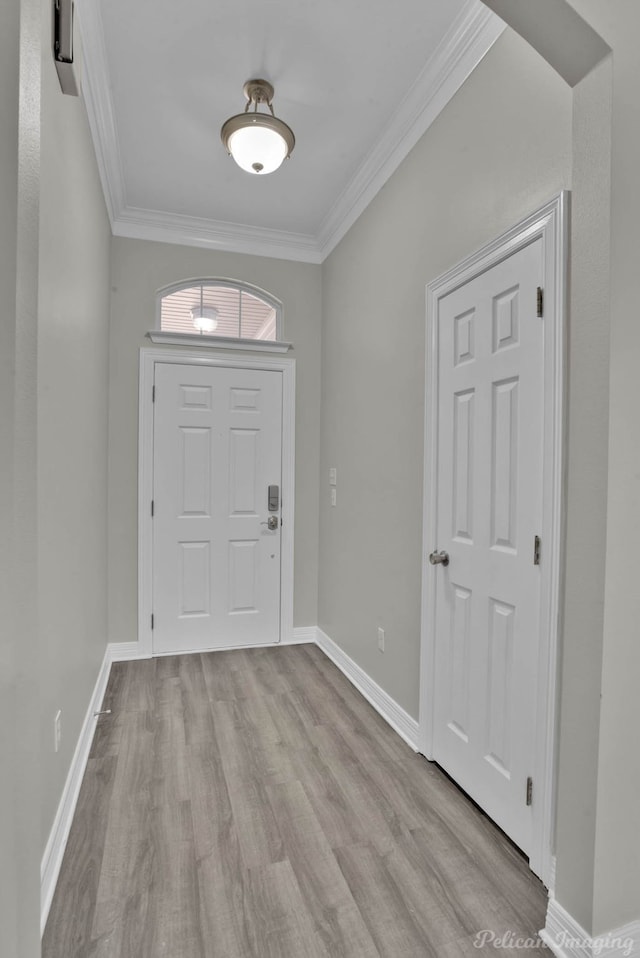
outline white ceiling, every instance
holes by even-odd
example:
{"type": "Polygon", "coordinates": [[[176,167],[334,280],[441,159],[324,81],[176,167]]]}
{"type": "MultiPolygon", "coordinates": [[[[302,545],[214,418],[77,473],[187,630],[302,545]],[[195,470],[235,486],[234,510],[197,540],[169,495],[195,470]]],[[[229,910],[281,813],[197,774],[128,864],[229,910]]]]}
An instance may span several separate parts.
{"type": "Polygon", "coordinates": [[[496,39],[505,25],[478,0],[233,0],[82,0],[80,9],[84,58],[83,88],[114,233],[320,262],[337,242],[496,39]],[[291,158],[275,173],[261,178],[242,172],[224,150],[218,133],[225,118],[244,109],[243,82],[259,75],[275,84],[274,111],[293,128],[297,143],[291,158]]]}

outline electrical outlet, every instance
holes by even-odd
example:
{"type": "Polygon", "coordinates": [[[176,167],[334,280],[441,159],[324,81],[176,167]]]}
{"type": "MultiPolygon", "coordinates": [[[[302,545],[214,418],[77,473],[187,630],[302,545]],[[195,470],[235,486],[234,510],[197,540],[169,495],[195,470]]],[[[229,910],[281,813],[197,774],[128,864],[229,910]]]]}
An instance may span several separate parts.
{"type": "Polygon", "coordinates": [[[337,485],[337,470],[334,466],[329,469],[329,481],[330,485],[335,486],[337,485]]]}
{"type": "Polygon", "coordinates": [[[60,747],[61,742],[62,730],[62,713],[59,709],[55,716],[54,723],[54,748],[55,752],[58,752],[60,747]]]}
{"type": "Polygon", "coordinates": [[[378,626],[377,633],[378,648],[380,652],[385,652],[385,632],[383,628],[379,627],[378,626]]]}
{"type": "Polygon", "coordinates": [[[331,506],[334,507],[336,506],[337,500],[336,488],[331,486],[330,497],[331,506]]]}

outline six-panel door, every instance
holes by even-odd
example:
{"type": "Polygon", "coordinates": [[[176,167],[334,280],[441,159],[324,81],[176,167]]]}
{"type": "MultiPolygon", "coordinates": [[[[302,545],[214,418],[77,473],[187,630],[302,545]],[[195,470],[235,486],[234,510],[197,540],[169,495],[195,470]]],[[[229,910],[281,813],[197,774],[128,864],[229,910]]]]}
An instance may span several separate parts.
{"type": "Polygon", "coordinates": [[[153,653],[201,650],[277,642],[280,636],[280,509],[269,511],[268,486],[281,486],[282,460],[282,374],[278,371],[157,363],[155,375],[154,429],[153,580],[153,653]],[[275,530],[268,527],[269,516],[276,517],[275,530]]]}
{"type": "Polygon", "coordinates": [[[536,304],[542,266],[542,240],[537,240],[441,299],[438,311],[438,395],[437,540],[432,547],[449,552],[449,565],[435,567],[436,594],[434,757],[525,852],[531,845],[531,809],[526,805],[527,779],[533,771],[540,606],[540,568],[534,564],[534,543],[542,518],[543,369],[544,320],[537,316],[536,304]]]}

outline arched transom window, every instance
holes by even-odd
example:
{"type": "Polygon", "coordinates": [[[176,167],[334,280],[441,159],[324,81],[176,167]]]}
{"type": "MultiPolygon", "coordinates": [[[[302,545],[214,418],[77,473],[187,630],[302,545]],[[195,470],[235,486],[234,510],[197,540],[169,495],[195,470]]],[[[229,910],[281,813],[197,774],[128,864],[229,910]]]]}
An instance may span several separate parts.
{"type": "Polygon", "coordinates": [[[173,284],[158,291],[156,328],[165,340],[171,337],[188,338],[192,342],[200,341],[204,345],[222,345],[224,341],[247,341],[257,344],[277,343],[281,340],[282,304],[267,292],[247,284],[225,279],[197,279],[173,284]]]}

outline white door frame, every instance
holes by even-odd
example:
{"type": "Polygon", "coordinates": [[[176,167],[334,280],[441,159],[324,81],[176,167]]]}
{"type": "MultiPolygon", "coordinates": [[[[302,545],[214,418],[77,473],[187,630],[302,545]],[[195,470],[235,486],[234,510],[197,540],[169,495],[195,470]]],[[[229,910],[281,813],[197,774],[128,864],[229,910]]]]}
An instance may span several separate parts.
{"type": "Polygon", "coordinates": [[[140,348],[139,401],[138,541],[138,642],[141,657],[151,657],[153,653],[151,620],[153,589],[153,532],[151,512],[151,501],[153,497],[153,442],[154,420],[153,393],[155,363],[279,371],[283,373],[281,536],[281,573],[280,642],[291,642],[293,637],[294,525],[295,447],[295,359],[287,358],[228,356],[221,357],[199,351],[140,348]]]}
{"type": "Polygon", "coordinates": [[[428,555],[436,547],[438,410],[438,330],[437,319],[440,299],[538,238],[542,238],[543,252],[544,330],[544,407],[543,496],[540,643],[534,770],[533,840],[529,866],[551,890],[553,882],[554,864],[555,779],[558,648],[560,625],[564,524],[563,514],[566,303],[569,193],[563,191],[549,203],[498,238],[467,258],[427,286],[425,433],[421,639],[419,750],[429,759],[433,759],[436,568],[429,563],[428,555]]]}

